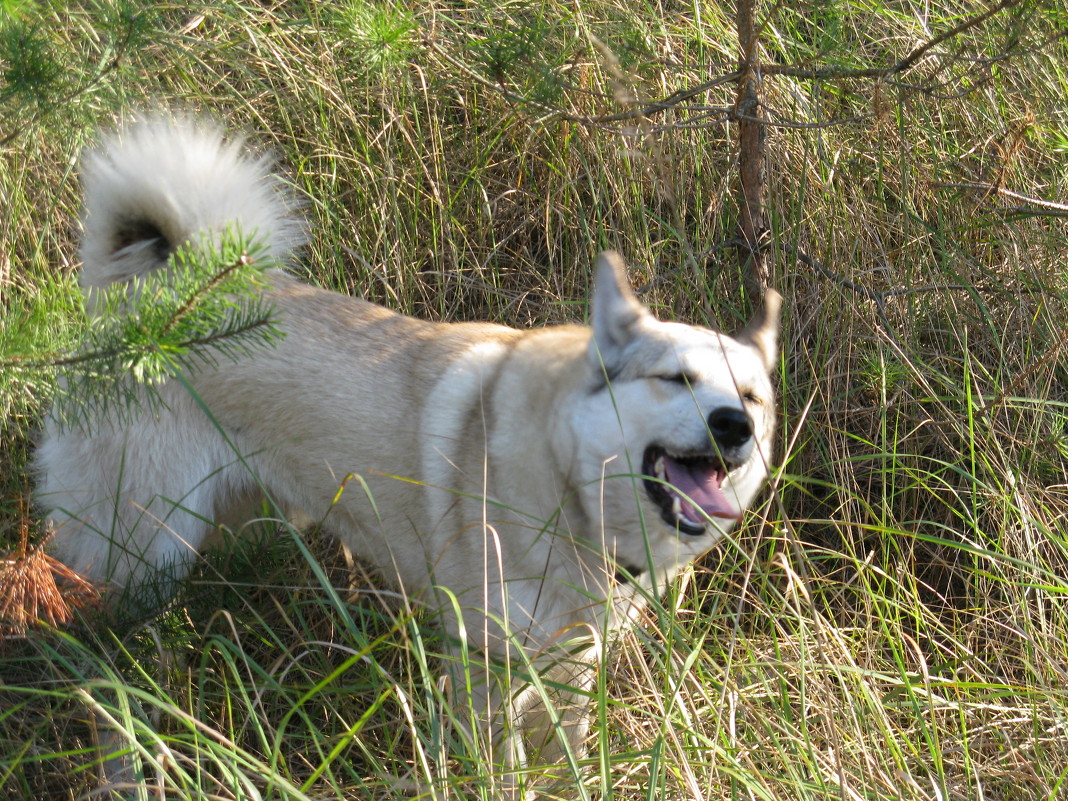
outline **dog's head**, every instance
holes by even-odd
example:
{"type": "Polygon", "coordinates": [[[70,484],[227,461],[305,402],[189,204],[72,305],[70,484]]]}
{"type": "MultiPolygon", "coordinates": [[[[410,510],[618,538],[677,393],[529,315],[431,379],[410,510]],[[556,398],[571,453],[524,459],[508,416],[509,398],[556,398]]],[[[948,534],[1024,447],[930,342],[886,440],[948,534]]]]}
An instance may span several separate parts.
{"type": "Polygon", "coordinates": [[[571,424],[578,451],[580,497],[587,520],[597,521],[595,535],[612,558],[632,572],[653,565],[664,575],[711,548],[747,508],[767,476],[774,425],[774,397],[769,374],[776,360],[781,297],[772,290],[765,295],[764,308],[746,328],[732,337],[705,328],[656,320],[631,292],[621,258],[612,252],[598,257],[588,353],[589,389],[571,424]]]}

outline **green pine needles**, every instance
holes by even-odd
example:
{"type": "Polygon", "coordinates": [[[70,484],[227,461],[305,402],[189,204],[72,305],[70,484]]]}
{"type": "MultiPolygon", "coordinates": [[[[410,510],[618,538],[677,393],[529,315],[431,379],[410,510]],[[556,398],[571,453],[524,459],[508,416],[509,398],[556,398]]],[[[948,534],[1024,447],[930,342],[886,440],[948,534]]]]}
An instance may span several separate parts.
{"type": "MultiPolygon", "coordinates": [[[[196,241],[182,246],[171,256],[168,268],[90,293],[90,315],[77,347],[48,351],[39,337],[43,320],[52,316],[47,309],[32,308],[7,325],[0,325],[0,407],[10,409],[20,389],[57,385],[60,391],[53,413],[64,426],[83,426],[91,419],[106,419],[118,425],[146,406],[159,404],[158,386],[173,376],[217,364],[220,358],[236,359],[257,348],[272,345],[284,335],[273,319],[271,305],[262,299],[263,271],[275,266],[261,243],[234,230],[227,231],[216,246],[196,241]]],[[[47,303],[53,295],[45,292],[36,304],[47,303]]]]}

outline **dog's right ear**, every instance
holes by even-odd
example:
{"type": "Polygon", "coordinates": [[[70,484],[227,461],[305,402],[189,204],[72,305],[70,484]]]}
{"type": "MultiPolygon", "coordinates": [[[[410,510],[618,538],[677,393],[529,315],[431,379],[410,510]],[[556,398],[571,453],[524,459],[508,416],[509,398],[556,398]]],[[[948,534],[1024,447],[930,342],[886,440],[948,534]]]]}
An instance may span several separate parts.
{"type": "Polygon", "coordinates": [[[635,296],[630,288],[624,260],[615,251],[606,251],[599,254],[595,262],[595,284],[591,305],[591,320],[592,336],[590,344],[589,357],[597,375],[606,375],[610,381],[618,374],[626,360],[628,346],[639,336],[643,321],[651,315],[635,296]]]}

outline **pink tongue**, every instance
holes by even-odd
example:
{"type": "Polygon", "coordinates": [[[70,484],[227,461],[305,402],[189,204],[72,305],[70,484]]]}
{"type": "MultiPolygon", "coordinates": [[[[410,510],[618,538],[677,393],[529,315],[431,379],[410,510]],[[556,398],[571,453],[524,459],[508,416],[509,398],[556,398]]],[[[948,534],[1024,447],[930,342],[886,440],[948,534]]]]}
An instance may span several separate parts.
{"type": "Polygon", "coordinates": [[[667,481],[686,497],[680,497],[682,514],[690,521],[698,523],[703,521],[703,517],[693,508],[695,503],[707,516],[736,519],[740,516],[720,488],[719,470],[709,467],[688,466],[675,461],[664,455],[664,464],[667,481]]]}

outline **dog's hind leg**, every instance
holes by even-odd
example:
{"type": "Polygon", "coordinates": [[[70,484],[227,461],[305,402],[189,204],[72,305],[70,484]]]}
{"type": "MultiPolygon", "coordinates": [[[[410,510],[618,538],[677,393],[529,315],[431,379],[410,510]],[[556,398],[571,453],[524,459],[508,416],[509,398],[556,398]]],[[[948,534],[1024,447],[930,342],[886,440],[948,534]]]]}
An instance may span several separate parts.
{"type": "Polygon", "coordinates": [[[165,603],[173,594],[174,582],[185,576],[209,533],[213,532],[217,501],[230,492],[238,470],[221,436],[207,420],[186,417],[186,425],[179,427],[183,397],[172,403],[171,414],[159,419],[147,413],[121,429],[88,434],[52,423],[35,457],[35,465],[40,477],[37,499],[46,510],[54,533],[49,547],[56,556],[79,574],[110,589],[111,600],[125,605],[128,600],[145,609],[165,603]]]}

